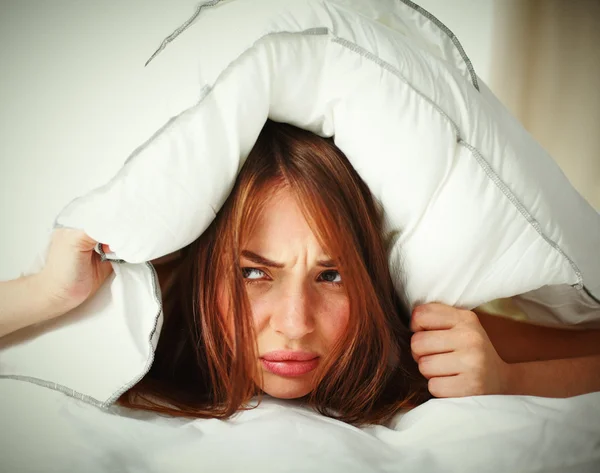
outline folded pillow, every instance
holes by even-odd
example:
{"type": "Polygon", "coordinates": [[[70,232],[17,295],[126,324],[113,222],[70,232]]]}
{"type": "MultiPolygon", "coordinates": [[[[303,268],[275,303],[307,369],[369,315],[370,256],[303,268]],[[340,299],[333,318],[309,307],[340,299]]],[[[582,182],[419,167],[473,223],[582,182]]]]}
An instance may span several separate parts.
{"type": "Polygon", "coordinates": [[[391,269],[401,268],[403,287],[411,304],[438,301],[470,309],[493,299],[518,295],[534,300],[536,291],[560,288],[580,310],[537,315],[539,321],[586,326],[599,325],[600,273],[600,217],[569,183],[555,163],[507,111],[475,73],[457,38],[439,21],[410,1],[308,0],[236,0],[201,4],[193,20],[160,48],[149,63],[148,74],[176,75],[171,61],[185,56],[202,76],[196,90],[172,90],[182,109],[129,157],[120,171],[105,185],[73,200],[56,218],[55,226],[79,227],[96,240],[111,245],[116,273],[93,299],[47,329],[32,328],[26,341],[14,341],[0,352],[1,374],[54,386],[99,405],[109,405],[148,371],[161,327],[160,296],[153,267],[146,262],[182,248],[202,234],[224,202],[267,117],[333,138],[385,209],[386,231],[401,230],[390,256],[391,269]]]}

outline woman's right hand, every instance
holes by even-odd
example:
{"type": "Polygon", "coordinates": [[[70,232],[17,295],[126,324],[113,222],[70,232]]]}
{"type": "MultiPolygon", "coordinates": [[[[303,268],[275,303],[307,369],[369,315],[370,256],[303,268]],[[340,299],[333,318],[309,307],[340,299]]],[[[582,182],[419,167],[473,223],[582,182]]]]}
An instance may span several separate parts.
{"type": "MultiPolygon", "coordinates": [[[[75,308],[95,294],[113,270],[110,261],[101,261],[100,255],[95,252],[94,247],[98,243],[81,230],[68,228],[58,228],[53,231],[45,265],[39,274],[48,290],[49,295],[56,304],[61,306],[65,312],[75,308]]],[[[104,250],[108,251],[107,245],[103,245],[104,250]]]]}

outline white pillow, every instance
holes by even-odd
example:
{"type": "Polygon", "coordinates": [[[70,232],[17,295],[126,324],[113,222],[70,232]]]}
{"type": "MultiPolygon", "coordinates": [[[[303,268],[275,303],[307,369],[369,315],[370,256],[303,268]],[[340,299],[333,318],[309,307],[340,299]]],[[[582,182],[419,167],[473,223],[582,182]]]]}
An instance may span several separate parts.
{"type": "Polygon", "coordinates": [[[69,203],[57,217],[55,225],[81,228],[93,238],[112,246],[116,273],[95,297],[63,319],[53,320],[52,329],[36,327],[20,332],[0,353],[0,374],[46,384],[100,405],[110,404],[148,371],[161,327],[160,294],[150,260],[178,250],[202,234],[224,202],[267,117],[333,138],[385,209],[388,230],[402,230],[389,261],[393,268],[402,267],[404,286],[411,304],[435,301],[470,308],[493,299],[534,292],[545,287],[563,288],[583,311],[555,313],[547,321],[575,325],[599,324],[600,274],[600,217],[577,193],[551,159],[476,76],[457,39],[437,20],[409,1],[309,0],[235,0],[203,4],[193,23],[149,63],[148,74],[177,75],[172,65],[186,57],[201,74],[200,85],[173,89],[175,117],[164,116],[166,124],[132,154],[115,177],[105,185],[69,203]]]}

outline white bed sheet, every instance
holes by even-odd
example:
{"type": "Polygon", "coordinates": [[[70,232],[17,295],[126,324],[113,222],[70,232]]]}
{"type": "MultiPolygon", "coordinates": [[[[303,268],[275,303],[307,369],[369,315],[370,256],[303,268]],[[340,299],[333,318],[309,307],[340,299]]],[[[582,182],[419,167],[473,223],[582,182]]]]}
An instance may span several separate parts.
{"type": "Polygon", "coordinates": [[[600,472],[600,392],[567,399],[553,399],[523,396],[485,396],[451,399],[434,399],[411,411],[399,414],[390,427],[374,426],[360,429],[322,416],[308,409],[289,402],[268,398],[255,410],[243,412],[228,421],[172,418],[113,406],[105,411],[53,390],[22,381],[2,379],[0,383],[0,416],[2,423],[0,438],[0,472],[62,472],[251,472],[461,472],[600,472]]]}

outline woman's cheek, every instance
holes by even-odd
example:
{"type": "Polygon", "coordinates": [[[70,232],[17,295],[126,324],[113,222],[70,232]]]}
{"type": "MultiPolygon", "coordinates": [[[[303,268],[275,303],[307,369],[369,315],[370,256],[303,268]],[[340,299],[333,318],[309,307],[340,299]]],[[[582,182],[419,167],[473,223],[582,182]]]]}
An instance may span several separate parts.
{"type": "Polygon", "coordinates": [[[250,290],[248,293],[248,298],[252,314],[252,318],[255,329],[259,332],[269,324],[268,315],[273,310],[273,306],[268,296],[262,295],[262,296],[255,294],[250,290]]]}
{"type": "Polygon", "coordinates": [[[326,305],[327,306],[322,316],[324,337],[327,341],[329,345],[333,345],[345,332],[348,326],[350,313],[349,303],[346,297],[326,305]]]}

